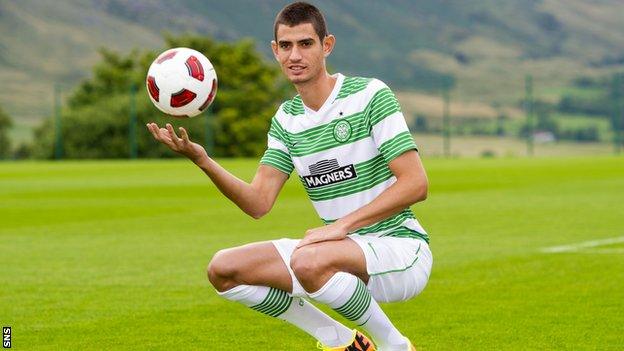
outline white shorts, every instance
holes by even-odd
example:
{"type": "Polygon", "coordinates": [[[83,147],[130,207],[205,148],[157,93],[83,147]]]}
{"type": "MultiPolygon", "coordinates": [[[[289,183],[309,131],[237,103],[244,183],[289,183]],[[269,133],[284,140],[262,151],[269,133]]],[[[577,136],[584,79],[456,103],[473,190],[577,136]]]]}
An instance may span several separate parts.
{"type": "MultiPolygon", "coordinates": [[[[373,297],[377,302],[390,302],[407,300],[420,293],[425,287],[428,281],[432,265],[432,255],[428,245],[425,241],[417,239],[390,237],[375,237],[352,234],[348,236],[361,248],[364,254],[368,273],[370,277],[367,286],[373,297]]],[[[295,276],[290,266],[290,262],[293,251],[300,240],[286,238],[272,241],[287,267],[292,278],[293,286],[292,295],[303,297],[307,295],[305,291],[295,276]]]]}

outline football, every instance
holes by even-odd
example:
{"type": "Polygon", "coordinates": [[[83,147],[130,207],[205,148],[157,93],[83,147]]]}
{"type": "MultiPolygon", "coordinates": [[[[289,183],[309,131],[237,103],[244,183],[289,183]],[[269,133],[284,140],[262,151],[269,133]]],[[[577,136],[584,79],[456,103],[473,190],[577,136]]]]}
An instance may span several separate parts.
{"type": "Polygon", "coordinates": [[[159,55],[150,66],[147,74],[146,85],[149,97],[156,107],[163,112],[173,117],[184,118],[196,116],[206,109],[215,98],[217,89],[217,76],[214,68],[210,61],[201,53],[192,49],[179,47],[167,50],[159,55]]]}

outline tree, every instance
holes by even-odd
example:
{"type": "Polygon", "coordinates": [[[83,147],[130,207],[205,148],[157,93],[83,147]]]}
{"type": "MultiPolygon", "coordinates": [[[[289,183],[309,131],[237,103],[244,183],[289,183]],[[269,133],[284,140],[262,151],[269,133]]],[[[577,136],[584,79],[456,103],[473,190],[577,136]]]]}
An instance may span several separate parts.
{"type": "Polygon", "coordinates": [[[0,106],[0,159],[5,159],[9,157],[11,153],[11,146],[10,139],[8,135],[8,130],[12,125],[12,121],[10,117],[5,113],[0,106]]]}
{"type": "MultiPolygon", "coordinates": [[[[144,126],[147,122],[154,121],[161,125],[167,122],[188,128],[191,138],[203,144],[206,119],[203,115],[185,120],[178,120],[165,116],[150,103],[145,87],[145,75],[149,66],[158,53],[152,51],[142,52],[134,51],[126,56],[105,49],[101,49],[102,61],[94,67],[92,78],[83,82],[69,97],[67,106],[62,110],[63,146],[65,156],[69,158],[114,158],[127,157],[130,151],[129,134],[130,89],[134,86],[139,88],[136,97],[137,118],[139,122],[138,135],[138,154],[142,157],[170,157],[175,155],[165,147],[155,142],[144,126]]],[[[252,41],[244,40],[232,43],[222,43],[203,36],[185,35],[178,37],[166,36],[167,47],[190,47],[203,53],[210,59],[217,71],[219,82],[217,97],[208,111],[215,142],[214,156],[259,156],[266,147],[266,136],[270,120],[280,103],[289,93],[288,84],[283,80],[278,67],[266,62],[256,50],[252,41]]],[[[50,117],[35,132],[37,142],[35,156],[49,158],[53,156],[53,121],[50,117]]]]}

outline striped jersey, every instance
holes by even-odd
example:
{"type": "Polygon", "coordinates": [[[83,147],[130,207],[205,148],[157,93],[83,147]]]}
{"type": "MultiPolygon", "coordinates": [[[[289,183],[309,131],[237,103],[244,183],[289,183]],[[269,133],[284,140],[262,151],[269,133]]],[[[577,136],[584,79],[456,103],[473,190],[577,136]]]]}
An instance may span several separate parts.
{"type": "MultiPolygon", "coordinates": [[[[259,163],[271,166],[289,175],[295,169],[315,209],[326,225],[368,204],[397,180],[388,167],[389,162],[403,153],[416,148],[395,95],[384,83],[377,79],[345,76],[336,73],[337,80],[333,90],[322,107],[317,111],[309,109],[298,95],[282,104],[272,119],[268,135],[268,147],[259,163]]],[[[358,229],[353,233],[363,235],[406,237],[420,238],[428,242],[428,236],[409,208],[405,208],[400,213],[374,224],[358,229]]]]}

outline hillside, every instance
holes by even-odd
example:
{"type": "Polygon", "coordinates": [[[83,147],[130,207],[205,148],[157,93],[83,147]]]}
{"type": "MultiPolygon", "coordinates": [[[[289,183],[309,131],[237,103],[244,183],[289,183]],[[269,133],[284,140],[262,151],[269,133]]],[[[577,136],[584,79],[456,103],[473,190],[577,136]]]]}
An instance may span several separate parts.
{"type": "MultiPolygon", "coordinates": [[[[578,75],[599,76],[624,67],[624,4],[618,0],[545,0],[541,1],[485,0],[396,0],[381,2],[373,0],[343,1],[320,0],[315,2],[325,12],[330,30],[338,38],[337,47],[329,62],[334,69],[346,73],[381,77],[396,89],[421,92],[404,96],[416,96],[437,91],[441,85],[454,84],[454,98],[487,106],[494,103],[516,107],[524,92],[524,74],[531,73],[535,76],[536,95],[556,99],[567,84],[578,75]]],[[[158,50],[162,45],[161,32],[195,32],[226,40],[253,36],[269,60],[268,43],[272,38],[272,24],[275,13],[286,2],[279,0],[256,2],[241,0],[220,1],[182,0],[171,2],[163,0],[59,0],[52,2],[22,0],[0,2],[0,31],[11,34],[0,36],[0,78],[5,83],[0,95],[0,103],[16,120],[18,129],[25,136],[29,127],[52,110],[52,86],[57,82],[67,91],[89,74],[90,68],[98,59],[97,48],[106,46],[126,53],[133,48],[158,50]]]]}

